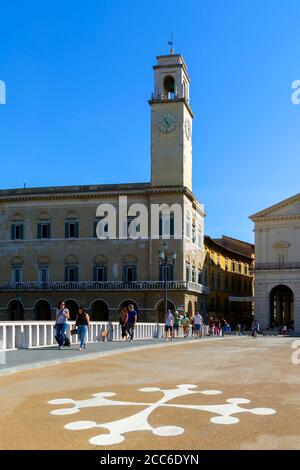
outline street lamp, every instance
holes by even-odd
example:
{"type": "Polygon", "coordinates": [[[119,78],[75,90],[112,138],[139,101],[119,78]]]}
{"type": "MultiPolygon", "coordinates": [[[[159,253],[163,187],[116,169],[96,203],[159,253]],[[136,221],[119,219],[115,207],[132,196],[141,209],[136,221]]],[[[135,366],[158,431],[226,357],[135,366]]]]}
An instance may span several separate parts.
{"type": "Polygon", "coordinates": [[[177,256],[175,252],[170,252],[168,251],[168,247],[166,243],[164,243],[163,248],[164,249],[159,252],[160,263],[162,267],[163,272],[164,288],[164,309],[165,315],[167,315],[168,309],[168,294],[167,290],[168,272],[169,267],[173,266],[177,256]]]}

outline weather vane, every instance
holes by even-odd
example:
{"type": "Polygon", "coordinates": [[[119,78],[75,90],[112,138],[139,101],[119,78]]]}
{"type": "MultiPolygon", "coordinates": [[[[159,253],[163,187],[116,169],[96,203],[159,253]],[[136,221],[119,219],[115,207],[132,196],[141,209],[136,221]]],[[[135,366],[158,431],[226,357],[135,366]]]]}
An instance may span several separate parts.
{"type": "Polygon", "coordinates": [[[174,54],[173,43],[173,33],[171,33],[171,39],[172,40],[168,41],[168,45],[170,46],[170,53],[171,55],[174,54]]]}

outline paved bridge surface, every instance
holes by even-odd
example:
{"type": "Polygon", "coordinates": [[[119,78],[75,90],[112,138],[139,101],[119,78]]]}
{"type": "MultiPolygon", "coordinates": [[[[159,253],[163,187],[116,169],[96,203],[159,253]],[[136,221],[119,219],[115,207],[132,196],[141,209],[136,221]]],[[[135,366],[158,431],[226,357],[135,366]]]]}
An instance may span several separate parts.
{"type": "MultiPolygon", "coordinates": [[[[300,355],[295,347],[295,339],[278,337],[240,338],[225,337],[221,339],[198,340],[168,344],[136,341],[129,346],[124,343],[94,345],[102,349],[92,354],[101,353],[106,348],[118,348],[120,353],[77,362],[64,362],[51,367],[46,367],[0,376],[0,449],[92,449],[104,450],[123,449],[176,449],[300,449],[300,423],[300,355]]],[[[78,357],[79,351],[42,350],[20,352],[24,355],[64,355],[67,360],[78,357]]]]}

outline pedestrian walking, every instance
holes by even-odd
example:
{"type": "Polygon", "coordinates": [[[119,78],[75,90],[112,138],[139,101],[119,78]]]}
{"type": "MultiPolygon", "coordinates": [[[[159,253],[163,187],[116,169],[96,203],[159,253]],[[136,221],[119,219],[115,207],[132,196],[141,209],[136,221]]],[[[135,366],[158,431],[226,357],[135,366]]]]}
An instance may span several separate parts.
{"type": "Polygon", "coordinates": [[[120,308],[119,323],[121,326],[121,330],[122,330],[121,334],[122,338],[122,341],[127,341],[128,339],[128,335],[127,331],[128,325],[128,311],[126,307],[120,308]]]}
{"type": "Polygon", "coordinates": [[[251,334],[253,338],[256,338],[259,331],[259,324],[257,320],[254,320],[251,327],[251,334]]]}
{"type": "Polygon", "coordinates": [[[134,331],[135,325],[137,321],[137,312],[132,304],[129,304],[128,307],[128,329],[127,329],[129,336],[129,341],[132,341],[134,337],[134,331]]]}
{"type": "Polygon", "coordinates": [[[174,338],[176,333],[176,337],[178,340],[179,334],[179,330],[181,323],[181,316],[180,316],[178,311],[175,311],[174,316],[173,332],[173,336],[174,338]]]}
{"type": "Polygon", "coordinates": [[[218,336],[220,335],[220,323],[219,319],[216,319],[214,323],[214,334],[218,336]]]}
{"type": "Polygon", "coordinates": [[[192,316],[191,320],[190,318],[191,331],[191,335],[194,336],[195,334],[195,328],[194,317],[192,316]]]}
{"type": "Polygon", "coordinates": [[[80,306],[79,309],[75,324],[75,327],[77,327],[80,344],[78,350],[82,351],[80,350],[86,349],[86,343],[88,335],[88,331],[90,327],[90,322],[89,315],[85,312],[84,308],[80,306]]]}
{"type": "Polygon", "coordinates": [[[196,312],[196,313],[194,317],[194,323],[195,333],[196,337],[200,338],[202,335],[203,319],[201,314],[199,313],[201,312],[196,312]]]}
{"type": "Polygon", "coordinates": [[[172,341],[173,335],[173,329],[174,321],[174,317],[170,309],[168,311],[165,317],[165,339],[168,339],[169,336],[172,341]]]}
{"type": "Polygon", "coordinates": [[[184,315],[182,319],[182,323],[184,338],[188,337],[189,324],[190,320],[189,322],[189,316],[188,318],[187,313],[184,313],[184,315]]]}
{"type": "Polygon", "coordinates": [[[224,337],[224,334],[227,330],[227,326],[228,326],[227,322],[224,317],[222,317],[221,322],[221,327],[222,337],[224,337]]]}
{"type": "Polygon", "coordinates": [[[209,334],[209,320],[207,314],[203,313],[202,314],[203,321],[202,332],[202,336],[208,336],[209,334]]]}
{"type": "Polygon", "coordinates": [[[56,317],[55,326],[56,334],[55,338],[58,343],[60,351],[62,349],[65,342],[65,338],[67,329],[68,321],[70,316],[69,311],[66,307],[66,305],[64,301],[60,301],[56,310],[56,317]]]}

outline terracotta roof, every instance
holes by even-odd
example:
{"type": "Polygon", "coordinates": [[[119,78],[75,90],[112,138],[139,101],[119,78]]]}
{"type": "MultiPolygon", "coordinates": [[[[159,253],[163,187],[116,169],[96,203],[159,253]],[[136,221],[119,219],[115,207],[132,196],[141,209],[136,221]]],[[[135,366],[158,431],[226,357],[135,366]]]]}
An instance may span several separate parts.
{"type": "Polygon", "coordinates": [[[214,239],[215,241],[226,248],[230,249],[231,250],[245,255],[250,257],[254,254],[255,250],[255,248],[253,244],[237,239],[223,235],[222,234],[222,238],[214,239]]]}
{"type": "Polygon", "coordinates": [[[230,237],[222,235],[222,238],[213,239],[205,234],[205,240],[206,242],[210,241],[213,244],[231,252],[237,255],[243,256],[249,258],[254,258],[255,249],[254,245],[247,242],[230,237]]]}

